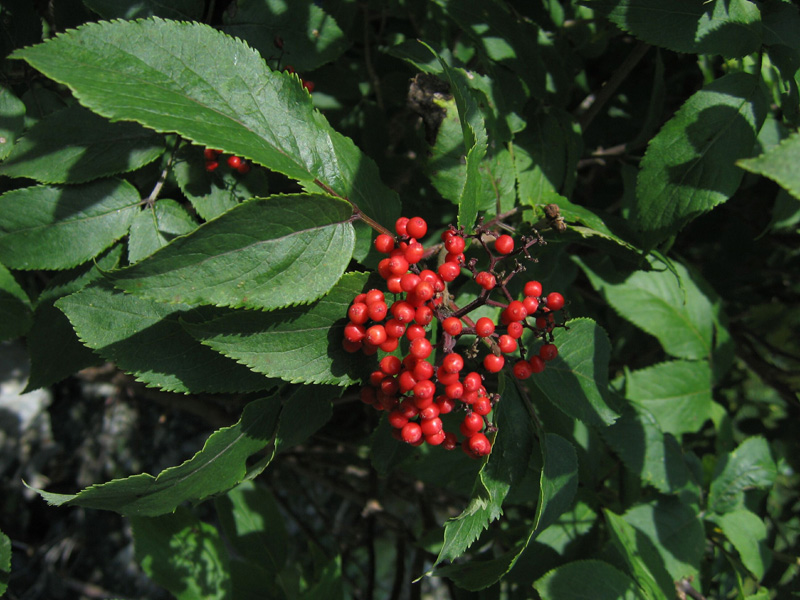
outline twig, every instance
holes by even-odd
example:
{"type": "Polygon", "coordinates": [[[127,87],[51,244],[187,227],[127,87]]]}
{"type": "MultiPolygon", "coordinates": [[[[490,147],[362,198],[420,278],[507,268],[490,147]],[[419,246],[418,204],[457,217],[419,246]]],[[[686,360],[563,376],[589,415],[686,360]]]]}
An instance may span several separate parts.
{"type": "Polygon", "coordinates": [[[685,578],[675,582],[676,591],[680,597],[685,599],[687,595],[695,600],[706,600],[706,598],[699,592],[692,587],[691,582],[691,578],[685,578]]]}
{"type": "Polygon", "coordinates": [[[151,209],[154,206],[155,202],[159,195],[173,166],[176,154],[178,149],[182,143],[182,139],[178,136],[176,139],[173,149],[166,165],[162,171],[156,184],[147,199],[141,203],[151,209]]]}

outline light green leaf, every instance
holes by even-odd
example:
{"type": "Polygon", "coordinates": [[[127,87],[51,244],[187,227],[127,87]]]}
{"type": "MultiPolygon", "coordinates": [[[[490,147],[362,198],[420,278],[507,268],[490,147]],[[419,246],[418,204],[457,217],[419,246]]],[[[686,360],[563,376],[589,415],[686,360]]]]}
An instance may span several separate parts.
{"type": "Polygon", "coordinates": [[[26,293],[18,283],[10,271],[0,264],[0,316],[0,340],[6,340],[15,338],[25,334],[33,324],[31,303],[26,293]]]}
{"type": "Polygon", "coordinates": [[[543,600],[648,600],[632,579],[609,564],[598,560],[584,560],[565,564],[554,569],[532,584],[543,600]]]}
{"type": "Polygon", "coordinates": [[[230,35],[241,38],[267,58],[274,57],[281,54],[275,43],[277,37],[281,38],[288,61],[295,70],[302,74],[334,60],[347,50],[352,42],[339,27],[334,18],[323,10],[317,3],[306,0],[239,0],[234,11],[226,11],[222,30],[230,35]]]}
{"type": "Polygon", "coordinates": [[[166,469],[156,476],[144,473],[91,486],[74,495],[58,494],[36,490],[49,504],[57,506],[77,506],[114,511],[124,515],[150,517],[172,512],[184,501],[199,501],[229,489],[245,479],[248,458],[272,443],[280,409],[280,403],[277,398],[266,398],[250,402],[245,408],[240,419],[236,424],[217,430],[207,439],[203,448],[192,458],[180,465],[166,469]]]}
{"type": "Polygon", "coordinates": [[[132,120],[161,132],[174,132],[201,145],[241,156],[294,179],[318,185],[355,203],[362,211],[385,225],[392,225],[399,215],[398,196],[381,182],[374,162],[361,153],[351,140],[333,131],[324,117],[313,109],[310,97],[295,75],[271,71],[259,54],[244,43],[203,24],[166,21],[155,19],[91,23],[57,36],[39,45],[16,51],[12,56],[24,59],[51,78],[68,86],[85,106],[112,120],[132,120]]]}
{"type": "Polygon", "coordinates": [[[611,534],[611,540],[615,547],[621,555],[627,566],[629,571],[646,596],[652,600],[665,600],[672,597],[675,588],[667,574],[666,580],[658,582],[650,566],[644,558],[642,550],[637,539],[637,531],[621,517],[606,509],[604,513],[607,525],[611,534]]]}
{"type": "Polygon", "coordinates": [[[343,201],[323,195],[299,194],[256,199],[237,206],[218,218],[203,225],[190,234],[176,239],[159,251],[130,267],[108,274],[118,288],[156,301],[270,309],[313,301],[328,291],[341,276],[352,255],[355,238],[353,227],[349,221],[350,207],[343,201]]]}
{"type": "Polygon", "coordinates": [[[219,313],[213,310],[195,309],[187,305],[158,303],[127,294],[105,282],[87,288],[56,302],[56,306],[65,313],[82,342],[102,356],[147,385],[159,387],[165,390],[186,393],[208,392],[212,393],[262,390],[270,387],[270,381],[262,376],[200,344],[182,328],[181,320],[200,320],[219,313]]]}
{"type": "Polygon", "coordinates": [[[67,269],[78,265],[97,255],[126,233],[137,209],[140,198],[135,188],[124,180],[103,180],[89,184],[61,188],[45,186],[37,186],[10,191],[0,197],[0,262],[13,269],[67,269]]]}
{"type": "Polygon", "coordinates": [[[610,403],[607,374],[610,351],[610,344],[607,334],[591,319],[575,319],[567,322],[568,330],[557,328],[554,332],[555,343],[559,349],[559,356],[547,364],[547,368],[541,373],[534,376],[531,380],[553,404],[569,416],[590,424],[602,427],[614,422],[618,415],[610,403]]]}
{"type": "Polygon", "coordinates": [[[691,273],[681,263],[674,263],[674,269],[680,279],[652,259],[650,271],[636,270],[627,276],[612,268],[609,261],[586,261],[575,258],[595,288],[619,315],[657,338],[668,354],[679,358],[692,359],[710,358],[713,350],[714,322],[714,311],[711,301],[694,280],[691,273]]]}
{"type": "Polygon", "coordinates": [[[193,600],[200,598],[211,600],[224,600],[231,597],[232,589],[226,548],[216,529],[212,525],[202,522],[189,510],[182,507],[173,514],[156,517],[135,517],[131,519],[136,559],[149,577],[172,593],[179,600],[193,600]]]}
{"type": "Polygon", "coordinates": [[[716,466],[708,497],[708,510],[721,514],[733,511],[739,507],[743,500],[743,495],[746,490],[757,488],[768,488],[772,486],[777,474],[777,468],[771,456],[769,445],[765,439],[760,437],[751,437],[744,441],[736,450],[720,458],[716,466]]]}
{"type": "Polygon", "coordinates": [[[685,224],[729,199],[738,188],[743,175],[735,162],[752,154],[758,132],[766,117],[768,103],[759,78],[745,73],[731,73],[709,84],[689,98],[674,116],[651,141],[643,159],[637,183],[637,193],[633,217],[648,248],[652,248],[668,237],[678,232],[685,224]]]}
{"type": "Polygon", "coordinates": [[[177,201],[161,198],[151,207],[146,207],[136,215],[131,225],[128,246],[128,259],[130,263],[134,263],[152,254],[176,237],[187,234],[197,228],[197,224],[189,213],[177,201]]]}
{"type": "Polygon", "coordinates": [[[745,509],[731,511],[721,515],[710,515],[709,519],[718,526],[737,551],[743,564],[758,580],[762,579],[771,561],[771,554],[767,542],[767,530],[762,518],[750,511],[745,509]]]}
{"type": "Polygon", "coordinates": [[[11,543],[9,538],[0,530],[0,597],[4,594],[7,588],[11,571],[11,543]]]}
{"type": "Polygon", "coordinates": [[[22,130],[24,125],[25,107],[24,103],[5,87],[0,86],[0,160],[4,159],[12,150],[18,136],[22,130]]]}
{"type": "Polygon", "coordinates": [[[795,132],[765,153],[754,158],[740,160],[736,163],[745,170],[765,176],[779,184],[796,198],[800,200],[800,175],[797,170],[797,166],[800,160],[800,133],[795,132]]]}
{"type": "Polygon", "coordinates": [[[18,140],[9,156],[0,166],[0,174],[12,177],[27,177],[43,183],[82,183],[95,179],[135,170],[153,161],[163,153],[165,146],[163,136],[130,122],[111,122],[79,106],[72,106],[50,114],[39,121],[18,140]]]}
{"type": "Polygon", "coordinates": [[[363,291],[367,281],[366,274],[352,273],[342,277],[329,293],[310,305],[287,308],[270,312],[236,311],[214,320],[198,323],[185,323],[186,330],[207,346],[259,373],[293,382],[320,383],[350,385],[359,381],[364,367],[363,355],[347,353],[342,347],[343,333],[348,308],[357,294],[363,291]]]}
{"type": "Polygon", "coordinates": [[[711,416],[712,407],[711,370],[707,361],[671,361],[659,363],[650,367],[629,373],[625,379],[626,397],[647,409],[654,417],[662,432],[679,436],[684,433],[697,432],[711,416]]]}

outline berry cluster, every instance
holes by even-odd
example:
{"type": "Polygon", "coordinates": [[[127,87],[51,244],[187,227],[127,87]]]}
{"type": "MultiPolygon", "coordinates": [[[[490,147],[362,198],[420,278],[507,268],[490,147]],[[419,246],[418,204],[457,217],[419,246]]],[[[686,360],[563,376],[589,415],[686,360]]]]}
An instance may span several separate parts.
{"type": "Polygon", "coordinates": [[[523,238],[523,246],[515,249],[514,239],[506,234],[496,236],[480,225],[471,236],[452,227],[441,235],[441,244],[426,251],[420,241],[427,233],[427,223],[420,217],[400,217],[395,226],[397,237],[382,232],[375,240],[375,249],[388,256],[379,262],[378,270],[394,300],[388,305],[384,291],[375,288],[357,295],[349,307],[343,342],[344,350],[372,355],[378,352],[393,353],[402,346],[403,359],[391,354],[384,356],[361,393],[361,401],[387,413],[396,438],[413,445],[426,443],[452,449],[459,445],[456,433],[444,431],[441,417],[458,409],[465,413],[459,427],[464,452],[476,458],[490,454],[492,445],[487,435],[495,429],[488,418],[499,396],[487,392],[481,372],[465,368],[465,361],[477,359],[482,345],[488,350],[481,362],[484,371],[495,374],[506,366],[506,355],[519,355],[510,370],[516,378],[525,379],[544,370],[546,362],[559,355],[550,333],[557,325],[553,315],[565,305],[564,297],[556,291],[545,296],[539,281],[526,281],[523,300],[513,300],[506,283],[524,269],[517,261],[509,274],[501,269],[507,261],[523,254],[529,258],[528,249],[541,238],[523,238]],[[466,272],[482,290],[477,299],[462,308],[458,308],[449,292],[449,286],[466,272]],[[464,253],[470,240],[475,240],[489,256],[488,268],[479,271],[477,258],[467,260],[464,253]],[[498,323],[483,316],[473,323],[467,314],[484,305],[502,308],[498,323]],[[526,358],[526,349],[519,341],[526,329],[544,342],[533,356],[526,358]],[[438,253],[445,258],[435,271],[419,267],[421,261],[438,253]],[[436,322],[440,325],[441,334],[435,348],[428,336],[436,322]],[[465,336],[475,336],[472,345],[461,343],[465,336]],[[490,298],[496,291],[502,294],[504,302],[490,298]]]}
{"type": "MultiPolygon", "coordinates": [[[[210,172],[216,170],[220,164],[219,160],[222,153],[221,151],[208,148],[204,149],[205,169],[210,172]]],[[[226,161],[229,167],[241,174],[245,174],[249,172],[251,167],[247,161],[236,155],[232,155],[228,157],[226,161]]]]}

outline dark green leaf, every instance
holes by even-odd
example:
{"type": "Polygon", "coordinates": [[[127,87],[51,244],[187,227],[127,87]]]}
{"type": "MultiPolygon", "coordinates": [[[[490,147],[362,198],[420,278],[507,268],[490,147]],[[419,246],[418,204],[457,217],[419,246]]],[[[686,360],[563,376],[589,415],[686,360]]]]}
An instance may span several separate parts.
{"type": "Polygon", "coordinates": [[[12,177],[27,177],[43,183],[80,183],[138,169],[159,157],[164,151],[164,140],[162,136],[135,123],[127,122],[111,122],[79,106],[72,106],[50,114],[39,121],[18,140],[9,156],[0,167],[0,174],[12,177]]]}
{"type": "Polygon", "coordinates": [[[796,132],[763,154],[757,157],[738,161],[738,165],[748,171],[762,175],[776,182],[789,192],[797,199],[800,199],[800,175],[797,170],[797,165],[800,160],[800,134],[796,132]]]}
{"type": "Polygon", "coordinates": [[[607,334],[591,319],[575,319],[568,322],[568,330],[559,328],[554,332],[555,342],[559,349],[559,356],[548,363],[546,369],[532,378],[533,383],[552,403],[569,416],[600,427],[613,423],[617,416],[615,409],[610,405],[607,376],[610,345],[607,334]]]}
{"type": "Polygon", "coordinates": [[[348,219],[352,211],[346,202],[323,195],[299,194],[258,199],[239,205],[218,218],[203,225],[190,234],[176,239],[161,250],[133,266],[110,274],[115,286],[143,297],[165,302],[269,309],[310,302],[327,292],[342,275],[352,256],[355,234],[348,219]]]}
{"type": "Polygon", "coordinates": [[[288,62],[301,75],[339,57],[350,46],[351,41],[341,30],[333,17],[325,12],[318,3],[306,0],[240,0],[232,12],[227,14],[222,31],[245,40],[268,60],[283,54],[276,44],[276,39],[280,38],[288,62]]]}
{"type": "Polygon", "coordinates": [[[128,259],[130,263],[134,263],[152,254],[176,237],[187,234],[197,228],[197,224],[189,213],[178,203],[173,200],[161,198],[151,207],[147,207],[138,213],[131,224],[128,245],[128,259]]]}
{"type": "Polygon", "coordinates": [[[347,322],[347,310],[356,295],[364,290],[367,280],[366,274],[345,274],[328,294],[308,306],[297,306],[269,312],[236,311],[213,321],[184,325],[190,333],[209,347],[269,377],[278,377],[291,382],[322,383],[350,385],[360,380],[364,363],[363,354],[348,354],[342,347],[343,329],[347,322]]]}
{"type": "Polygon", "coordinates": [[[775,480],[777,473],[776,465],[771,456],[769,445],[765,439],[760,437],[751,437],[746,440],[734,451],[721,457],[716,466],[708,497],[708,510],[721,514],[730,512],[740,507],[745,491],[754,488],[768,488],[772,486],[775,480]]]}
{"type": "Polygon", "coordinates": [[[203,24],[148,20],[93,23],[59,35],[45,43],[15,52],[15,58],[22,58],[53,79],[69,86],[84,105],[111,119],[132,120],[161,132],[176,132],[202,146],[214,148],[252,160],[268,168],[309,184],[313,182],[351,201],[375,220],[391,226],[399,215],[398,196],[381,183],[375,163],[360,152],[351,140],[334,131],[324,117],[313,109],[310,97],[295,75],[271,71],[258,53],[243,43],[203,24]]]}
{"type": "Polygon", "coordinates": [[[0,263],[0,316],[0,340],[6,340],[15,338],[25,334],[30,328],[33,322],[31,304],[27,294],[17,282],[12,273],[0,263]]]}
{"type": "Polygon", "coordinates": [[[675,115],[651,141],[643,159],[637,185],[637,195],[633,217],[647,246],[651,248],[678,231],[688,222],[729,199],[738,188],[743,175],[735,161],[752,155],[757,135],[766,116],[768,103],[759,78],[745,73],[732,73],[712,82],[689,98],[675,115]]]}
{"type": "Polygon", "coordinates": [[[787,46],[796,50],[800,50],[800,39],[798,39],[797,32],[800,28],[800,12],[796,5],[785,2],[773,2],[767,4],[762,15],[765,45],[773,45],[778,44],[787,46]]]}
{"type": "Polygon", "coordinates": [[[193,600],[199,598],[211,600],[223,600],[231,597],[231,585],[227,551],[216,529],[212,526],[201,521],[187,509],[181,508],[173,514],[156,517],[135,517],[131,519],[136,558],[144,570],[153,580],[173,594],[179,600],[193,600]]]}
{"type": "Polygon", "coordinates": [[[674,590],[674,585],[668,576],[661,587],[643,556],[646,552],[639,547],[636,529],[619,516],[605,509],[604,514],[611,535],[611,539],[615,547],[621,555],[627,566],[629,571],[646,596],[652,600],[665,600],[672,597],[674,590]]]}
{"type": "Polygon", "coordinates": [[[719,527],[738,553],[743,565],[754,575],[757,580],[761,580],[770,564],[771,556],[767,538],[767,529],[761,517],[746,509],[732,511],[721,515],[710,515],[710,520],[719,527]]]}
{"type": "Polygon", "coordinates": [[[182,20],[189,20],[202,19],[204,6],[203,0],[129,0],[125,2],[118,0],[83,0],[85,5],[104,19],[136,19],[154,16],[182,20]]]}
{"type": "Polygon", "coordinates": [[[42,491],[37,491],[49,504],[59,506],[63,505],[110,510],[129,516],[155,516],[173,512],[183,501],[198,501],[230,489],[245,478],[247,459],[270,444],[273,440],[281,403],[275,398],[267,398],[250,402],[245,408],[239,421],[233,425],[214,432],[207,440],[203,448],[194,457],[180,465],[166,469],[156,477],[144,473],[91,486],[74,495],[58,494],[42,491]]]}
{"type": "Polygon", "coordinates": [[[22,130],[24,125],[25,107],[24,103],[5,87],[0,86],[0,160],[4,159],[12,151],[15,141],[22,130]]]}
{"type": "Polygon", "coordinates": [[[277,453],[295,446],[304,442],[330,420],[333,414],[332,399],[340,394],[341,390],[337,388],[324,388],[320,386],[300,386],[284,403],[277,432],[275,445],[277,453]]]}
{"type": "Polygon", "coordinates": [[[712,407],[711,370],[707,361],[672,361],[661,363],[630,373],[626,377],[626,397],[647,409],[653,416],[662,432],[672,434],[677,437],[684,433],[698,431],[711,416],[712,407]]]}
{"type": "Polygon", "coordinates": [[[207,311],[200,312],[186,305],[158,303],[120,292],[106,283],[90,287],[56,302],[56,306],[66,314],[80,339],[104,358],[113,362],[121,369],[132,374],[141,382],[167,390],[186,393],[250,391],[266,389],[271,383],[262,376],[200,344],[181,326],[181,319],[192,320],[207,318],[207,311]]]}
{"type": "Polygon", "coordinates": [[[13,269],[67,269],[78,265],[97,255],[126,233],[137,209],[140,198],[135,188],[129,183],[119,180],[103,180],[90,184],[60,188],[44,186],[29,187],[8,192],[0,197],[0,262],[13,269]]]}
{"type": "Polygon", "coordinates": [[[11,543],[9,538],[0,530],[0,597],[4,594],[7,588],[11,571],[11,543]]]}
{"type": "Polygon", "coordinates": [[[566,564],[551,571],[534,583],[534,587],[543,600],[649,600],[638,588],[633,580],[609,564],[598,560],[585,560],[566,564]]]}

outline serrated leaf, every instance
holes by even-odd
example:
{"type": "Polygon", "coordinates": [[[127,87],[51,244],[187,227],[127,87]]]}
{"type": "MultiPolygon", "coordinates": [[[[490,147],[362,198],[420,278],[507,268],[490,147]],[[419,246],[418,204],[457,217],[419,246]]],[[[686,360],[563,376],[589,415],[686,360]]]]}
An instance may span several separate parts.
{"type": "Polygon", "coordinates": [[[146,207],[137,214],[131,224],[128,243],[128,259],[130,263],[134,263],[152,254],[176,237],[187,234],[196,229],[198,225],[189,213],[177,201],[161,198],[151,207],[146,207]]]}
{"type": "Polygon", "coordinates": [[[696,576],[703,556],[705,540],[704,528],[698,513],[698,507],[683,503],[678,498],[661,496],[657,500],[635,506],[627,511],[623,516],[624,520],[644,535],[650,543],[640,538],[637,541],[644,558],[651,567],[661,564],[668,574],[670,581],[696,576]]]}
{"type": "Polygon", "coordinates": [[[603,431],[603,436],[618,455],[630,472],[641,478],[642,482],[650,484],[663,493],[677,493],[691,485],[691,474],[683,459],[680,446],[672,435],[663,433],[655,417],[643,407],[631,401],[623,410],[622,415],[611,427],[603,431]]]}
{"type": "Polygon", "coordinates": [[[9,538],[0,530],[0,597],[4,594],[7,588],[10,576],[11,568],[11,543],[9,538]]]}
{"type": "Polygon", "coordinates": [[[217,430],[206,441],[203,448],[189,460],[178,466],[167,468],[155,477],[146,473],[91,486],[74,495],[58,494],[36,490],[51,505],[79,506],[114,511],[127,516],[151,517],[173,512],[183,501],[199,501],[231,488],[245,478],[248,458],[272,443],[280,410],[280,401],[274,397],[252,401],[244,408],[241,418],[236,424],[217,430]]]}
{"type": "Polygon", "coordinates": [[[777,468],[771,456],[768,442],[762,437],[751,437],[744,441],[732,452],[721,457],[716,466],[708,497],[708,510],[722,514],[734,510],[741,504],[745,490],[757,488],[768,488],[772,486],[777,474],[777,468]]]}
{"type": "Polygon", "coordinates": [[[228,560],[228,553],[218,532],[214,526],[201,521],[188,509],[181,507],[173,514],[156,517],[135,517],[131,519],[134,539],[135,556],[147,575],[174,595],[177,600],[189,600],[200,598],[211,600],[223,600],[231,597],[232,588],[228,560]]]}
{"type": "Polygon", "coordinates": [[[292,396],[285,401],[281,413],[275,443],[276,454],[304,442],[330,420],[333,414],[333,407],[331,401],[342,391],[338,388],[323,388],[319,386],[300,386],[292,396]]]}
{"type": "Polygon", "coordinates": [[[678,358],[693,359],[710,358],[713,350],[714,322],[714,306],[688,269],[679,263],[673,263],[675,271],[680,279],[653,261],[649,271],[637,270],[626,276],[611,268],[609,261],[587,261],[575,259],[595,288],[619,315],[657,338],[667,353],[678,358]]]}
{"type": "Polygon", "coordinates": [[[12,150],[16,139],[22,130],[24,125],[25,107],[24,103],[14,95],[11,91],[0,85],[0,160],[4,159],[12,150]]]}
{"type": "Polygon", "coordinates": [[[797,165],[800,160],[800,133],[795,132],[778,145],[773,147],[765,153],[757,157],[738,161],[737,165],[748,171],[762,175],[776,182],[790,193],[795,199],[800,199],[800,175],[797,170],[797,165]]]}
{"type": "Polygon", "coordinates": [[[289,63],[298,73],[315,69],[324,64],[333,61],[346,51],[352,42],[339,27],[335,19],[316,3],[309,0],[239,0],[234,12],[226,12],[222,31],[245,40],[266,58],[273,57],[281,52],[276,45],[276,38],[280,38],[289,63]]]}
{"type": "Polygon", "coordinates": [[[618,415],[611,405],[607,379],[610,344],[607,334],[591,319],[575,319],[567,322],[568,330],[557,328],[554,332],[555,343],[560,352],[557,358],[547,363],[547,369],[531,378],[534,385],[557,407],[570,417],[578,419],[586,423],[603,427],[614,422],[618,415]]]}
{"type": "Polygon", "coordinates": [[[626,377],[626,397],[647,409],[654,416],[662,432],[679,436],[684,433],[698,431],[711,416],[712,408],[711,371],[708,361],[671,361],[656,364],[650,367],[629,373],[626,377]]]}
{"type": "Polygon", "coordinates": [[[347,310],[356,295],[363,291],[368,277],[364,274],[347,274],[324,296],[310,305],[292,307],[269,312],[236,311],[214,320],[198,323],[185,323],[186,330],[208,347],[247,366],[258,373],[292,382],[319,383],[350,385],[359,381],[363,368],[363,355],[347,353],[342,347],[347,310]]]}
{"type": "Polygon", "coordinates": [[[120,0],[83,0],[84,5],[105,19],[135,19],[155,16],[183,20],[193,20],[202,19],[204,6],[203,0],[135,0],[120,3],[120,0]]]}
{"type": "Polygon", "coordinates": [[[199,311],[187,305],[158,303],[124,293],[104,281],[57,301],[56,306],[65,313],[83,343],[100,355],[149,386],[159,387],[165,390],[186,393],[209,392],[237,392],[263,390],[270,386],[269,380],[202,345],[183,329],[181,319],[187,320],[208,318],[208,311],[199,311]]]}
{"type": "Polygon", "coordinates": [[[710,515],[709,519],[720,528],[725,536],[731,543],[738,553],[743,565],[755,576],[756,580],[761,580],[771,562],[771,553],[767,543],[767,529],[761,517],[746,509],[739,509],[720,515],[710,515]]]}
{"type": "Polygon", "coordinates": [[[103,180],[84,185],[59,188],[46,186],[37,186],[10,191],[0,196],[0,262],[13,269],[68,269],[93,258],[126,233],[141,198],[135,188],[124,180],[103,180]]]}
{"type": "Polygon", "coordinates": [[[310,97],[295,75],[271,71],[260,55],[243,43],[203,24],[174,22],[155,19],[91,23],[59,35],[42,44],[16,51],[13,56],[24,59],[54,80],[67,85],[84,105],[107,118],[136,121],[159,132],[174,132],[201,145],[237,155],[298,180],[315,183],[351,201],[372,218],[388,226],[399,216],[399,197],[381,182],[374,162],[361,153],[351,140],[332,130],[325,118],[313,109],[310,97]]]}
{"type": "Polygon", "coordinates": [[[746,0],[711,0],[704,2],[693,0],[671,0],[668,4],[657,0],[584,0],[585,4],[602,13],[623,30],[648,43],[684,53],[722,54],[728,57],[740,57],[757,50],[761,42],[760,12],[754,4],[746,0]]]}
{"type": "Polygon", "coordinates": [[[584,560],[565,564],[554,569],[535,582],[533,586],[540,595],[543,600],[585,600],[590,598],[594,600],[649,600],[641,591],[632,579],[609,564],[598,560],[584,560]]]}
{"type": "Polygon", "coordinates": [[[341,276],[352,255],[356,235],[349,220],[351,209],[346,202],[323,195],[299,194],[257,199],[241,204],[214,220],[204,224],[189,235],[175,239],[161,250],[130,267],[108,274],[116,287],[144,297],[164,302],[271,309],[313,301],[328,291],[341,276]]]}
{"type": "Polygon", "coordinates": [[[743,175],[735,161],[752,155],[757,135],[766,117],[768,102],[759,78],[745,73],[731,73],[712,82],[689,98],[651,141],[643,159],[637,183],[636,201],[632,216],[648,248],[652,248],[671,235],[677,232],[688,222],[729,199],[738,188],[743,175]]]}
{"type": "Polygon", "coordinates": [[[127,122],[111,122],[80,106],[72,106],[50,114],[39,121],[18,140],[9,156],[0,166],[0,174],[12,177],[26,177],[42,183],[81,183],[137,169],[153,161],[163,153],[165,144],[162,136],[135,123],[127,122]]]}
{"type": "Polygon", "coordinates": [[[15,338],[25,334],[30,328],[33,322],[30,299],[9,270],[0,263],[0,340],[6,340],[15,338]]]}

